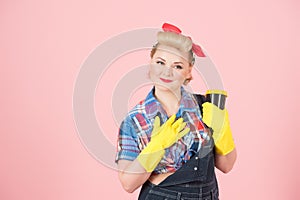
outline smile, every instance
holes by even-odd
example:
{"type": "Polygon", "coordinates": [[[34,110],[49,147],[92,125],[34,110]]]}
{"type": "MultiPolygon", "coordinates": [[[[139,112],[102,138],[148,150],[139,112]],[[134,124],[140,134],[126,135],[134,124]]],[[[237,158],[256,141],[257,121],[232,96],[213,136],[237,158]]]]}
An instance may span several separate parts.
{"type": "Polygon", "coordinates": [[[174,81],[172,80],[162,78],[160,78],[160,80],[166,83],[169,83],[174,81]]]}

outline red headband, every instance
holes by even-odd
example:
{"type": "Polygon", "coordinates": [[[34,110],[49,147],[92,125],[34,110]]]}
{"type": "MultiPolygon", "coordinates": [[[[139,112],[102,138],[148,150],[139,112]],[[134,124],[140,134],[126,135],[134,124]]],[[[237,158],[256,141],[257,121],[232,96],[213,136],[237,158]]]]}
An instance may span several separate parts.
{"type": "MultiPolygon", "coordinates": [[[[181,30],[177,27],[173,25],[166,23],[164,23],[162,27],[162,28],[164,31],[165,32],[172,32],[177,34],[181,34],[181,30]]],[[[194,43],[192,43],[192,51],[199,57],[206,57],[202,50],[200,46],[194,43]]],[[[191,37],[187,36],[188,38],[192,40],[191,37]]]]}

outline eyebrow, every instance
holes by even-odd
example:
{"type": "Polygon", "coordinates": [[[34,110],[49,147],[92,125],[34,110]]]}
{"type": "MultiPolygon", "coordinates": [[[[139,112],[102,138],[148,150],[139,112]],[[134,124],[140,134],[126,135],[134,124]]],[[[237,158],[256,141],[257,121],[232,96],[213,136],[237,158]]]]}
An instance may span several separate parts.
{"type": "MultiPolygon", "coordinates": [[[[183,62],[179,61],[177,62],[173,62],[176,64],[185,64],[183,62]]],[[[166,61],[166,60],[160,57],[157,57],[157,59],[162,59],[160,60],[166,61]]]]}
{"type": "Polygon", "coordinates": [[[166,61],[166,60],[160,57],[157,57],[157,59],[162,59],[160,60],[166,61]]]}
{"type": "Polygon", "coordinates": [[[176,64],[183,64],[183,62],[173,62],[176,64]]]}

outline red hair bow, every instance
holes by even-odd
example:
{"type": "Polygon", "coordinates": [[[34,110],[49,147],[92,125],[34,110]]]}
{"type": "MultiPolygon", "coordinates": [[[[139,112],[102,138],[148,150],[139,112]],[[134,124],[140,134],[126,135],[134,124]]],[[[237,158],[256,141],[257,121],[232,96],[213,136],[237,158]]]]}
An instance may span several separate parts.
{"type": "MultiPolygon", "coordinates": [[[[164,23],[162,27],[162,28],[164,31],[165,32],[172,32],[177,34],[181,34],[182,31],[177,27],[173,25],[168,23],[164,23]]],[[[200,46],[194,43],[192,43],[192,51],[199,57],[206,57],[202,50],[200,46]]],[[[187,36],[188,38],[192,40],[191,37],[187,36]]]]}

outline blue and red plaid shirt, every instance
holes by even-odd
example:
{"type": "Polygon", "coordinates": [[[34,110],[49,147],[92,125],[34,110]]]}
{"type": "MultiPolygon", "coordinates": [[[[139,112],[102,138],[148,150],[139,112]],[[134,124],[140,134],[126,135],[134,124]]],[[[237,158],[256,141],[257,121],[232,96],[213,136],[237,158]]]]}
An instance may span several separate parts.
{"type": "MultiPolygon", "coordinates": [[[[149,93],[146,98],[134,107],[127,115],[120,126],[118,140],[116,162],[119,160],[128,160],[133,161],[145,147],[150,140],[153,127],[154,119],[157,115],[160,116],[161,124],[166,122],[169,117],[168,117],[166,112],[154,96],[154,87],[149,93]]],[[[176,117],[182,117],[190,129],[190,132],[180,139],[173,145],[166,150],[164,156],[154,171],[154,173],[161,173],[174,172],[190,159],[190,157],[200,150],[201,146],[205,140],[209,139],[209,137],[201,119],[202,119],[199,107],[192,94],[183,89],[182,86],[181,91],[182,96],[178,112],[176,113],[176,117]]]]}

